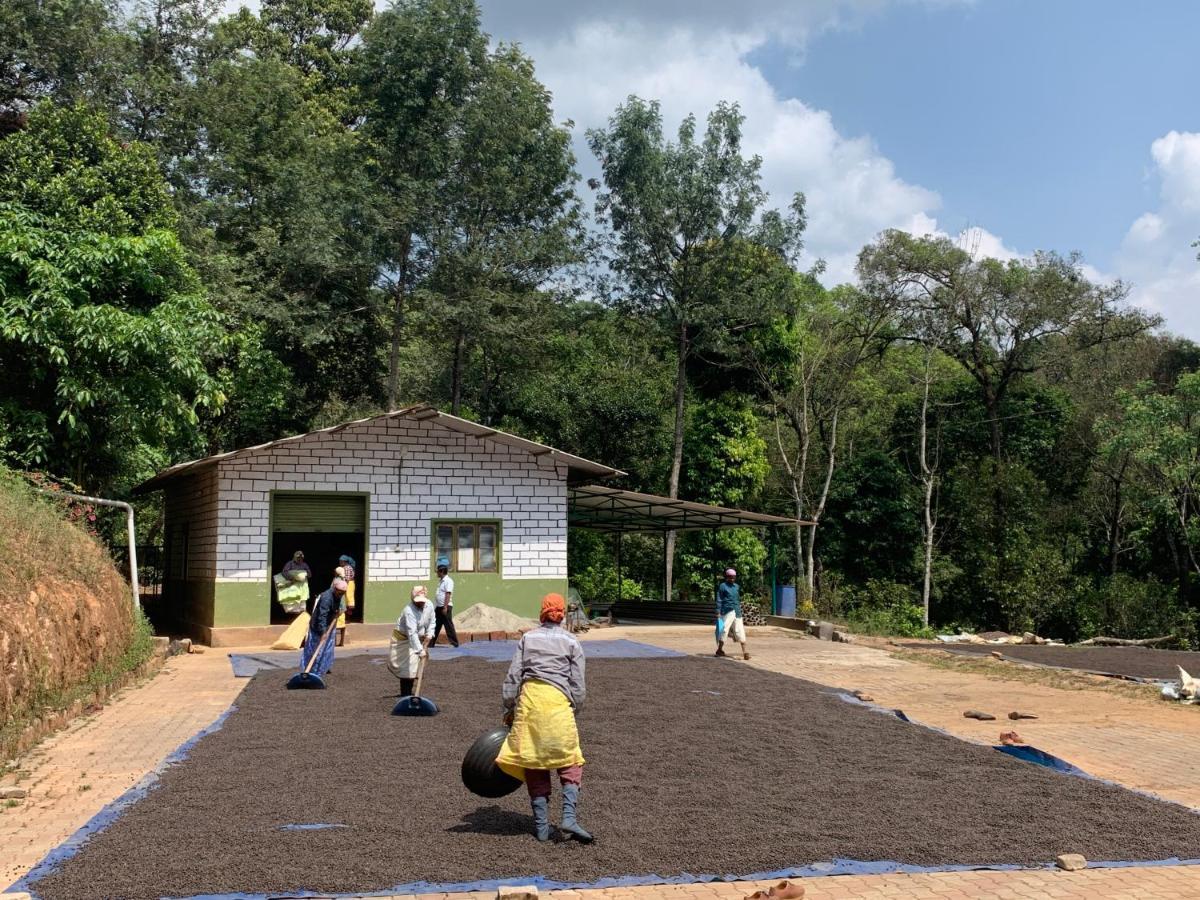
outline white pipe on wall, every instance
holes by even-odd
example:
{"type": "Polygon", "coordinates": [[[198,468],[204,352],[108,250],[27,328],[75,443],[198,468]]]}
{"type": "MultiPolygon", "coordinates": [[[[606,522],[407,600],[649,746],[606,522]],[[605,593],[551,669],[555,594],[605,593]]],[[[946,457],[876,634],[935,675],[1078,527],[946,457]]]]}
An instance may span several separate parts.
{"type": "Polygon", "coordinates": [[[126,512],[129,564],[134,610],[140,609],[140,592],[137,569],[135,524],[133,507],[128,503],[100,498],[58,491],[39,489],[42,493],[52,496],[63,497],[68,499],[122,509],[126,512]]]}

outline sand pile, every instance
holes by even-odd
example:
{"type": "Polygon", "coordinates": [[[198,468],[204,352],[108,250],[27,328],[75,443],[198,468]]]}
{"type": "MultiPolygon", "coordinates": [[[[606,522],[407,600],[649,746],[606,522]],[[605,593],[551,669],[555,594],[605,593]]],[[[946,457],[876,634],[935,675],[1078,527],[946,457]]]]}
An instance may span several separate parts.
{"type": "Polygon", "coordinates": [[[454,623],[457,630],[468,632],[490,632],[494,631],[515,632],[537,627],[538,623],[534,620],[523,618],[510,611],[489,606],[478,602],[460,615],[455,616],[454,623]]]}

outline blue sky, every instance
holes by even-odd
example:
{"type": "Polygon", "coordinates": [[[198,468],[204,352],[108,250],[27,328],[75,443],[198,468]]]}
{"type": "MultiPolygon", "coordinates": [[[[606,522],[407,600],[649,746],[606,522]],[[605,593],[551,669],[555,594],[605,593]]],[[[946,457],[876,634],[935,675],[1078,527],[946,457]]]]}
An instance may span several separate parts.
{"type": "Polygon", "coordinates": [[[1110,264],[1129,223],[1155,202],[1158,190],[1147,148],[1169,130],[1200,131],[1200,51],[1200,2],[1047,2],[1043,0],[991,0],[967,5],[897,5],[853,28],[828,30],[810,41],[802,56],[773,41],[748,56],[779,90],[831,111],[837,128],[851,134],[870,134],[902,176],[940,192],[943,224],[950,230],[981,224],[1021,249],[1079,250],[1098,267],[1110,264]]]}
{"type": "Polygon", "coordinates": [[[702,117],[719,100],[739,101],[746,115],[745,146],[763,157],[763,180],[774,201],[784,205],[794,191],[805,191],[809,202],[808,255],[827,261],[826,283],[852,280],[856,252],[885,228],[949,235],[985,254],[1009,259],[1041,249],[1083,253],[1090,278],[1128,282],[1132,301],[1165,317],[1168,329],[1200,341],[1200,264],[1190,243],[1200,236],[1200,83],[1200,3],[1170,0],[1141,4],[1111,0],[718,0],[482,0],[485,27],[499,40],[520,42],[535,61],[539,76],[554,93],[556,114],[574,121],[579,168],[585,176],[596,173],[582,136],[586,128],[600,125],[627,94],[661,100],[669,128],[690,111],[702,117]]]}

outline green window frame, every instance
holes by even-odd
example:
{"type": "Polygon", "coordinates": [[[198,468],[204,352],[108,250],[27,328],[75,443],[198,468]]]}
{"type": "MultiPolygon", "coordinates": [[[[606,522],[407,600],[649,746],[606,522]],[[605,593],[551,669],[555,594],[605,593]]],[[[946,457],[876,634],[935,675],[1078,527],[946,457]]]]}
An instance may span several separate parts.
{"type": "Polygon", "coordinates": [[[492,520],[435,520],[432,524],[434,570],[438,557],[449,558],[451,573],[473,573],[496,574],[500,571],[502,544],[500,522],[492,520]]]}

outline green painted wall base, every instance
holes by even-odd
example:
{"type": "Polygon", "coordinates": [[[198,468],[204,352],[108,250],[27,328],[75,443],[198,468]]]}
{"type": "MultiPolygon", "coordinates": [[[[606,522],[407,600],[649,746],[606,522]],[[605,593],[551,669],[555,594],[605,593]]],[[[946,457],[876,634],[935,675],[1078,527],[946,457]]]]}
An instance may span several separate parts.
{"type": "Polygon", "coordinates": [[[216,582],[215,587],[215,603],[213,627],[239,627],[269,625],[272,587],[267,581],[261,582],[216,582]]]}
{"type": "MultiPolygon", "coordinates": [[[[459,615],[476,603],[506,609],[524,617],[536,619],[540,610],[541,597],[555,591],[566,596],[567,578],[504,579],[494,574],[462,573],[452,576],[455,582],[454,609],[459,615]]],[[[245,627],[270,625],[271,586],[265,582],[217,582],[212,587],[211,613],[205,608],[204,624],[217,628],[245,627]]],[[[393,623],[409,601],[413,584],[424,583],[432,600],[437,586],[436,579],[421,582],[410,580],[398,582],[373,580],[368,577],[363,583],[364,624],[393,623]]]]}
{"type": "MultiPolygon", "coordinates": [[[[547,593],[556,592],[566,596],[567,578],[521,579],[503,579],[491,574],[458,573],[452,576],[455,583],[453,602],[455,615],[460,615],[473,605],[480,603],[510,611],[526,618],[537,619],[541,608],[541,598],[547,593]]],[[[434,599],[437,582],[435,578],[429,581],[369,582],[364,619],[364,623],[379,623],[394,622],[410,600],[412,587],[419,582],[425,584],[430,599],[434,599]]]]}

